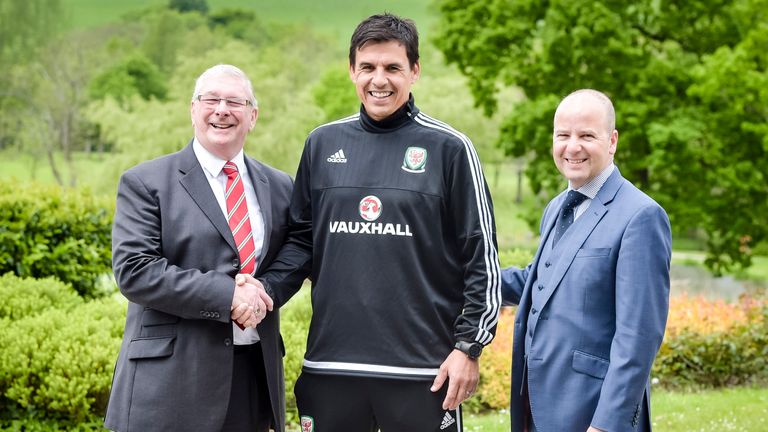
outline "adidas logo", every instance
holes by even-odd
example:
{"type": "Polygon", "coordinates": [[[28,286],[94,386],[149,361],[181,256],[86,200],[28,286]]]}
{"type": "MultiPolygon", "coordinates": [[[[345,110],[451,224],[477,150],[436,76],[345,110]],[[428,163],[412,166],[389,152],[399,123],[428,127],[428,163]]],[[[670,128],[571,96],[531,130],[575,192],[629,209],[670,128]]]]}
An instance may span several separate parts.
{"type": "Polygon", "coordinates": [[[327,161],[333,163],[347,163],[347,159],[342,148],[335,153],[331,156],[327,158],[327,161]]]}
{"type": "Polygon", "coordinates": [[[445,412],[440,428],[442,430],[446,429],[447,428],[456,422],[456,420],[451,416],[449,412],[445,412]]]}

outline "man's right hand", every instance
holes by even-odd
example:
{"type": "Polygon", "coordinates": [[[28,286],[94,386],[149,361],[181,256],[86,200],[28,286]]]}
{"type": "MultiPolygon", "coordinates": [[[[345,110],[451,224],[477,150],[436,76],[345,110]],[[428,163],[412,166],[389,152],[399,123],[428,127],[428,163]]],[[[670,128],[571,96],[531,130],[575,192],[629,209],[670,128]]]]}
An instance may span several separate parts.
{"type": "Polygon", "coordinates": [[[235,290],[232,303],[231,319],[238,323],[241,327],[250,327],[254,328],[265,318],[267,311],[272,311],[274,303],[265,291],[261,283],[250,275],[238,274],[235,280],[235,290]]]}

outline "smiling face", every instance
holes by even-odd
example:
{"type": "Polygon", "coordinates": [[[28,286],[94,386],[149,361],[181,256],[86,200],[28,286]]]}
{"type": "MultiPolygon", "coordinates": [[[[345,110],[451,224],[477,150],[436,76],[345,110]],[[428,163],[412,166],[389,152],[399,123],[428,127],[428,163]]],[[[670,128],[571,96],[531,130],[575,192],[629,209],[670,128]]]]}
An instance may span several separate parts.
{"type": "Polygon", "coordinates": [[[418,62],[411,66],[406,53],[405,47],[397,41],[371,42],[365,44],[356,52],[355,63],[350,66],[350,77],[355,84],[357,94],[363,105],[367,114],[375,120],[379,121],[388,117],[407,102],[409,98],[411,87],[419,77],[420,68],[418,62]]]}
{"type": "Polygon", "coordinates": [[[612,162],[616,149],[618,138],[618,132],[613,128],[610,114],[612,110],[609,100],[602,100],[597,96],[587,93],[580,93],[569,96],[561,102],[557,109],[554,119],[553,146],[553,157],[556,165],[561,174],[569,180],[573,189],[577,189],[598,175],[612,162]]]}
{"type": "MultiPolygon", "coordinates": [[[[257,109],[250,104],[242,107],[231,107],[224,101],[211,105],[196,99],[191,103],[191,116],[195,132],[195,136],[202,145],[211,153],[225,160],[230,160],[242,149],[247,135],[255,125],[258,113],[257,109]]],[[[249,99],[246,84],[238,77],[225,74],[216,74],[206,78],[199,86],[198,95],[224,98],[249,99]]]]}

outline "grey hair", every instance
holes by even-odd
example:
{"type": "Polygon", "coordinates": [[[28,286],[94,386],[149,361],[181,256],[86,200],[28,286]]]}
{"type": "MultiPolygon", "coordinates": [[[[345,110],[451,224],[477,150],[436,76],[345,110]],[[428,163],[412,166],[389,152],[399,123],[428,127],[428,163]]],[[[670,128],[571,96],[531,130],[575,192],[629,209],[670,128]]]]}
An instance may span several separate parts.
{"type": "Polygon", "coordinates": [[[246,96],[254,108],[258,108],[258,103],[255,97],[252,84],[249,78],[242,70],[235,66],[227,64],[219,64],[209,68],[197,78],[192,98],[193,103],[200,93],[202,87],[206,80],[218,76],[224,76],[233,77],[241,80],[242,81],[247,94],[246,96]]]}

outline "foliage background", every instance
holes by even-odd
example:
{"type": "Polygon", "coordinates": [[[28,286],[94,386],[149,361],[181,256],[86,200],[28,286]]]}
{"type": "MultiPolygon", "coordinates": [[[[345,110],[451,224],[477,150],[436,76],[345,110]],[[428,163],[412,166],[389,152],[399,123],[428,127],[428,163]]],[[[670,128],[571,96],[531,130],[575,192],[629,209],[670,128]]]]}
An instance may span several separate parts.
{"type": "MultiPolygon", "coordinates": [[[[131,165],[182,148],[193,135],[188,112],[194,80],[207,66],[221,62],[237,64],[253,78],[260,107],[259,123],[245,145],[249,154],[293,174],[306,134],[320,123],[355,112],[358,104],[347,74],[346,48],[356,22],[383,9],[415,19],[421,32],[422,75],[413,92],[421,109],[467,133],[478,148],[492,192],[503,265],[526,263],[538,241],[531,231],[552,191],[565,187],[549,157],[551,116],[559,98],[577,87],[592,86],[606,91],[616,102],[620,135],[618,161],[623,173],[666,207],[672,219],[676,245],[708,251],[708,263],[718,273],[759,262],[745,273],[766,279],[768,205],[768,125],[766,0],[635,1],[431,0],[350,1],[146,0],[104,2],[97,0],[4,0],[0,5],[0,275],[0,308],[0,426],[18,430],[98,430],[123,326],[125,303],[108,275],[110,223],[118,175],[131,165]],[[65,187],[29,184],[31,180],[65,187]]],[[[734,304],[691,296],[673,298],[669,332],[653,372],[661,387],[679,390],[746,384],[766,385],[765,295],[758,291],[734,304]]],[[[484,353],[479,394],[464,406],[468,413],[507,407],[513,309],[503,311],[496,340],[484,353]]],[[[311,309],[307,288],[284,309],[282,327],[287,346],[286,375],[290,411],[292,386],[299,371],[311,309]]]]}

